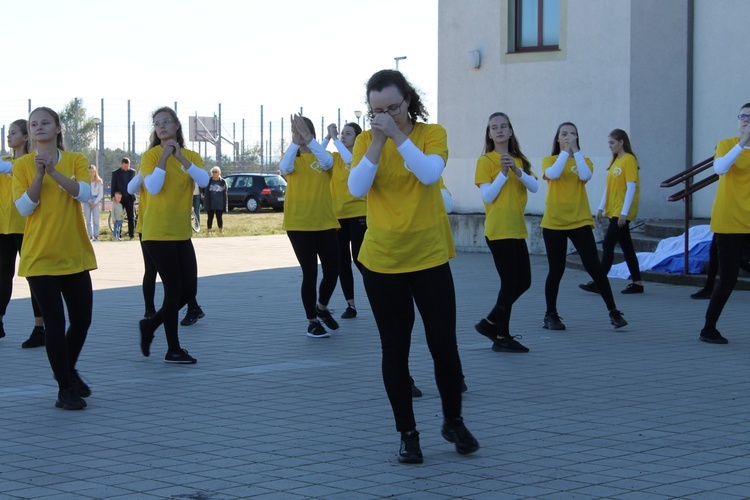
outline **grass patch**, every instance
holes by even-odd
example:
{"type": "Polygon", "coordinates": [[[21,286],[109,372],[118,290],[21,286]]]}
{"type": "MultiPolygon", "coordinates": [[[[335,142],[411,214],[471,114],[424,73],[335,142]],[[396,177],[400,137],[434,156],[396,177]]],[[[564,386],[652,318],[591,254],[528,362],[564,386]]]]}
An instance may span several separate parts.
{"type": "MultiPolygon", "coordinates": [[[[284,213],[263,209],[256,213],[250,213],[243,209],[236,209],[223,214],[224,233],[220,237],[241,236],[254,236],[280,234],[286,233],[281,229],[284,213]]],[[[101,211],[100,216],[100,222],[99,241],[113,241],[112,233],[109,229],[108,224],[109,211],[101,211]]],[[[199,233],[193,233],[193,238],[218,237],[219,235],[215,218],[213,224],[213,233],[209,236],[206,231],[207,225],[207,213],[201,212],[200,217],[201,229],[199,233]]],[[[125,223],[123,232],[127,235],[127,223],[125,223]]]]}

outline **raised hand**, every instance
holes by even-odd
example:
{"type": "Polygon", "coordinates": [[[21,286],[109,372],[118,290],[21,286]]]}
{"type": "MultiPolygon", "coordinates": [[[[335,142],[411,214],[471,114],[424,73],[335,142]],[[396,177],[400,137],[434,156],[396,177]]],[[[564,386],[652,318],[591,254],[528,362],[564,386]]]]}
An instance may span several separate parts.
{"type": "Polygon", "coordinates": [[[302,116],[298,114],[293,114],[291,117],[293,137],[293,141],[296,144],[305,145],[309,143],[313,140],[313,135],[305,121],[302,116]],[[294,141],[295,133],[297,133],[297,137],[300,142],[294,141]]]}
{"type": "Polygon", "coordinates": [[[338,139],[338,135],[337,126],[334,124],[330,124],[327,128],[328,134],[328,138],[334,141],[338,139]]]}

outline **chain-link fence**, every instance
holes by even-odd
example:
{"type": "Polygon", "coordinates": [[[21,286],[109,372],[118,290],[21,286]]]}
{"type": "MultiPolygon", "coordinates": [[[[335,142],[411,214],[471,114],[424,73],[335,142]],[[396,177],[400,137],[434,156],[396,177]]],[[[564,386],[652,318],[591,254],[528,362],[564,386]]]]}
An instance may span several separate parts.
{"type": "MultiPolygon", "coordinates": [[[[182,125],[187,147],[200,153],[207,166],[219,165],[224,175],[237,172],[276,172],[279,161],[290,140],[289,116],[271,116],[261,104],[254,109],[211,103],[189,104],[199,107],[201,111],[183,108],[179,102],[163,103],[124,99],[112,99],[84,100],[76,98],[30,99],[24,101],[0,101],[0,126],[2,133],[0,152],[7,154],[7,126],[18,118],[27,118],[31,110],[39,106],[47,106],[58,112],[64,124],[64,137],[67,150],[83,152],[104,174],[118,168],[121,158],[127,156],[137,168],[140,156],[147,148],[152,127],[151,112],[166,104],[176,110],[182,125]]],[[[339,128],[348,121],[360,121],[350,113],[343,114],[339,108],[333,108],[330,116],[308,116],[316,126],[318,139],[323,139],[328,123],[336,123],[339,128]]],[[[302,108],[291,111],[303,112],[302,108]]]]}

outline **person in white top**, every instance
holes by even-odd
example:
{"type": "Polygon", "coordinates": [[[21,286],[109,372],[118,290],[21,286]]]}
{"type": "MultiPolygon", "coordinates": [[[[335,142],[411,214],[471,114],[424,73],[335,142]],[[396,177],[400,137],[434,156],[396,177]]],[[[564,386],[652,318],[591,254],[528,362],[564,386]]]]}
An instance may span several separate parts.
{"type": "Polygon", "coordinates": [[[104,194],[104,187],[103,182],[98,173],[96,165],[89,165],[89,171],[91,178],[91,194],[92,198],[87,202],[83,204],[87,230],[91,241],[98,241],[98,237],[100,224],[100,204],[104,194]]]}

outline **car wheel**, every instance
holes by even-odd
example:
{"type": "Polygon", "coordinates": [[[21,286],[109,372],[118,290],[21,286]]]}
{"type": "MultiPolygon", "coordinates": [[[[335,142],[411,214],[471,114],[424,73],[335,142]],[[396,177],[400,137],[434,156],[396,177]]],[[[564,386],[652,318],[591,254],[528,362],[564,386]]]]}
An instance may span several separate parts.
{"type": "Polygon", "coordinates": [[[248,211],[252,213],[257,212],[260,210],[260,200],[254,197],[249,197],[246,201],[245,205],[248,211]]]}

